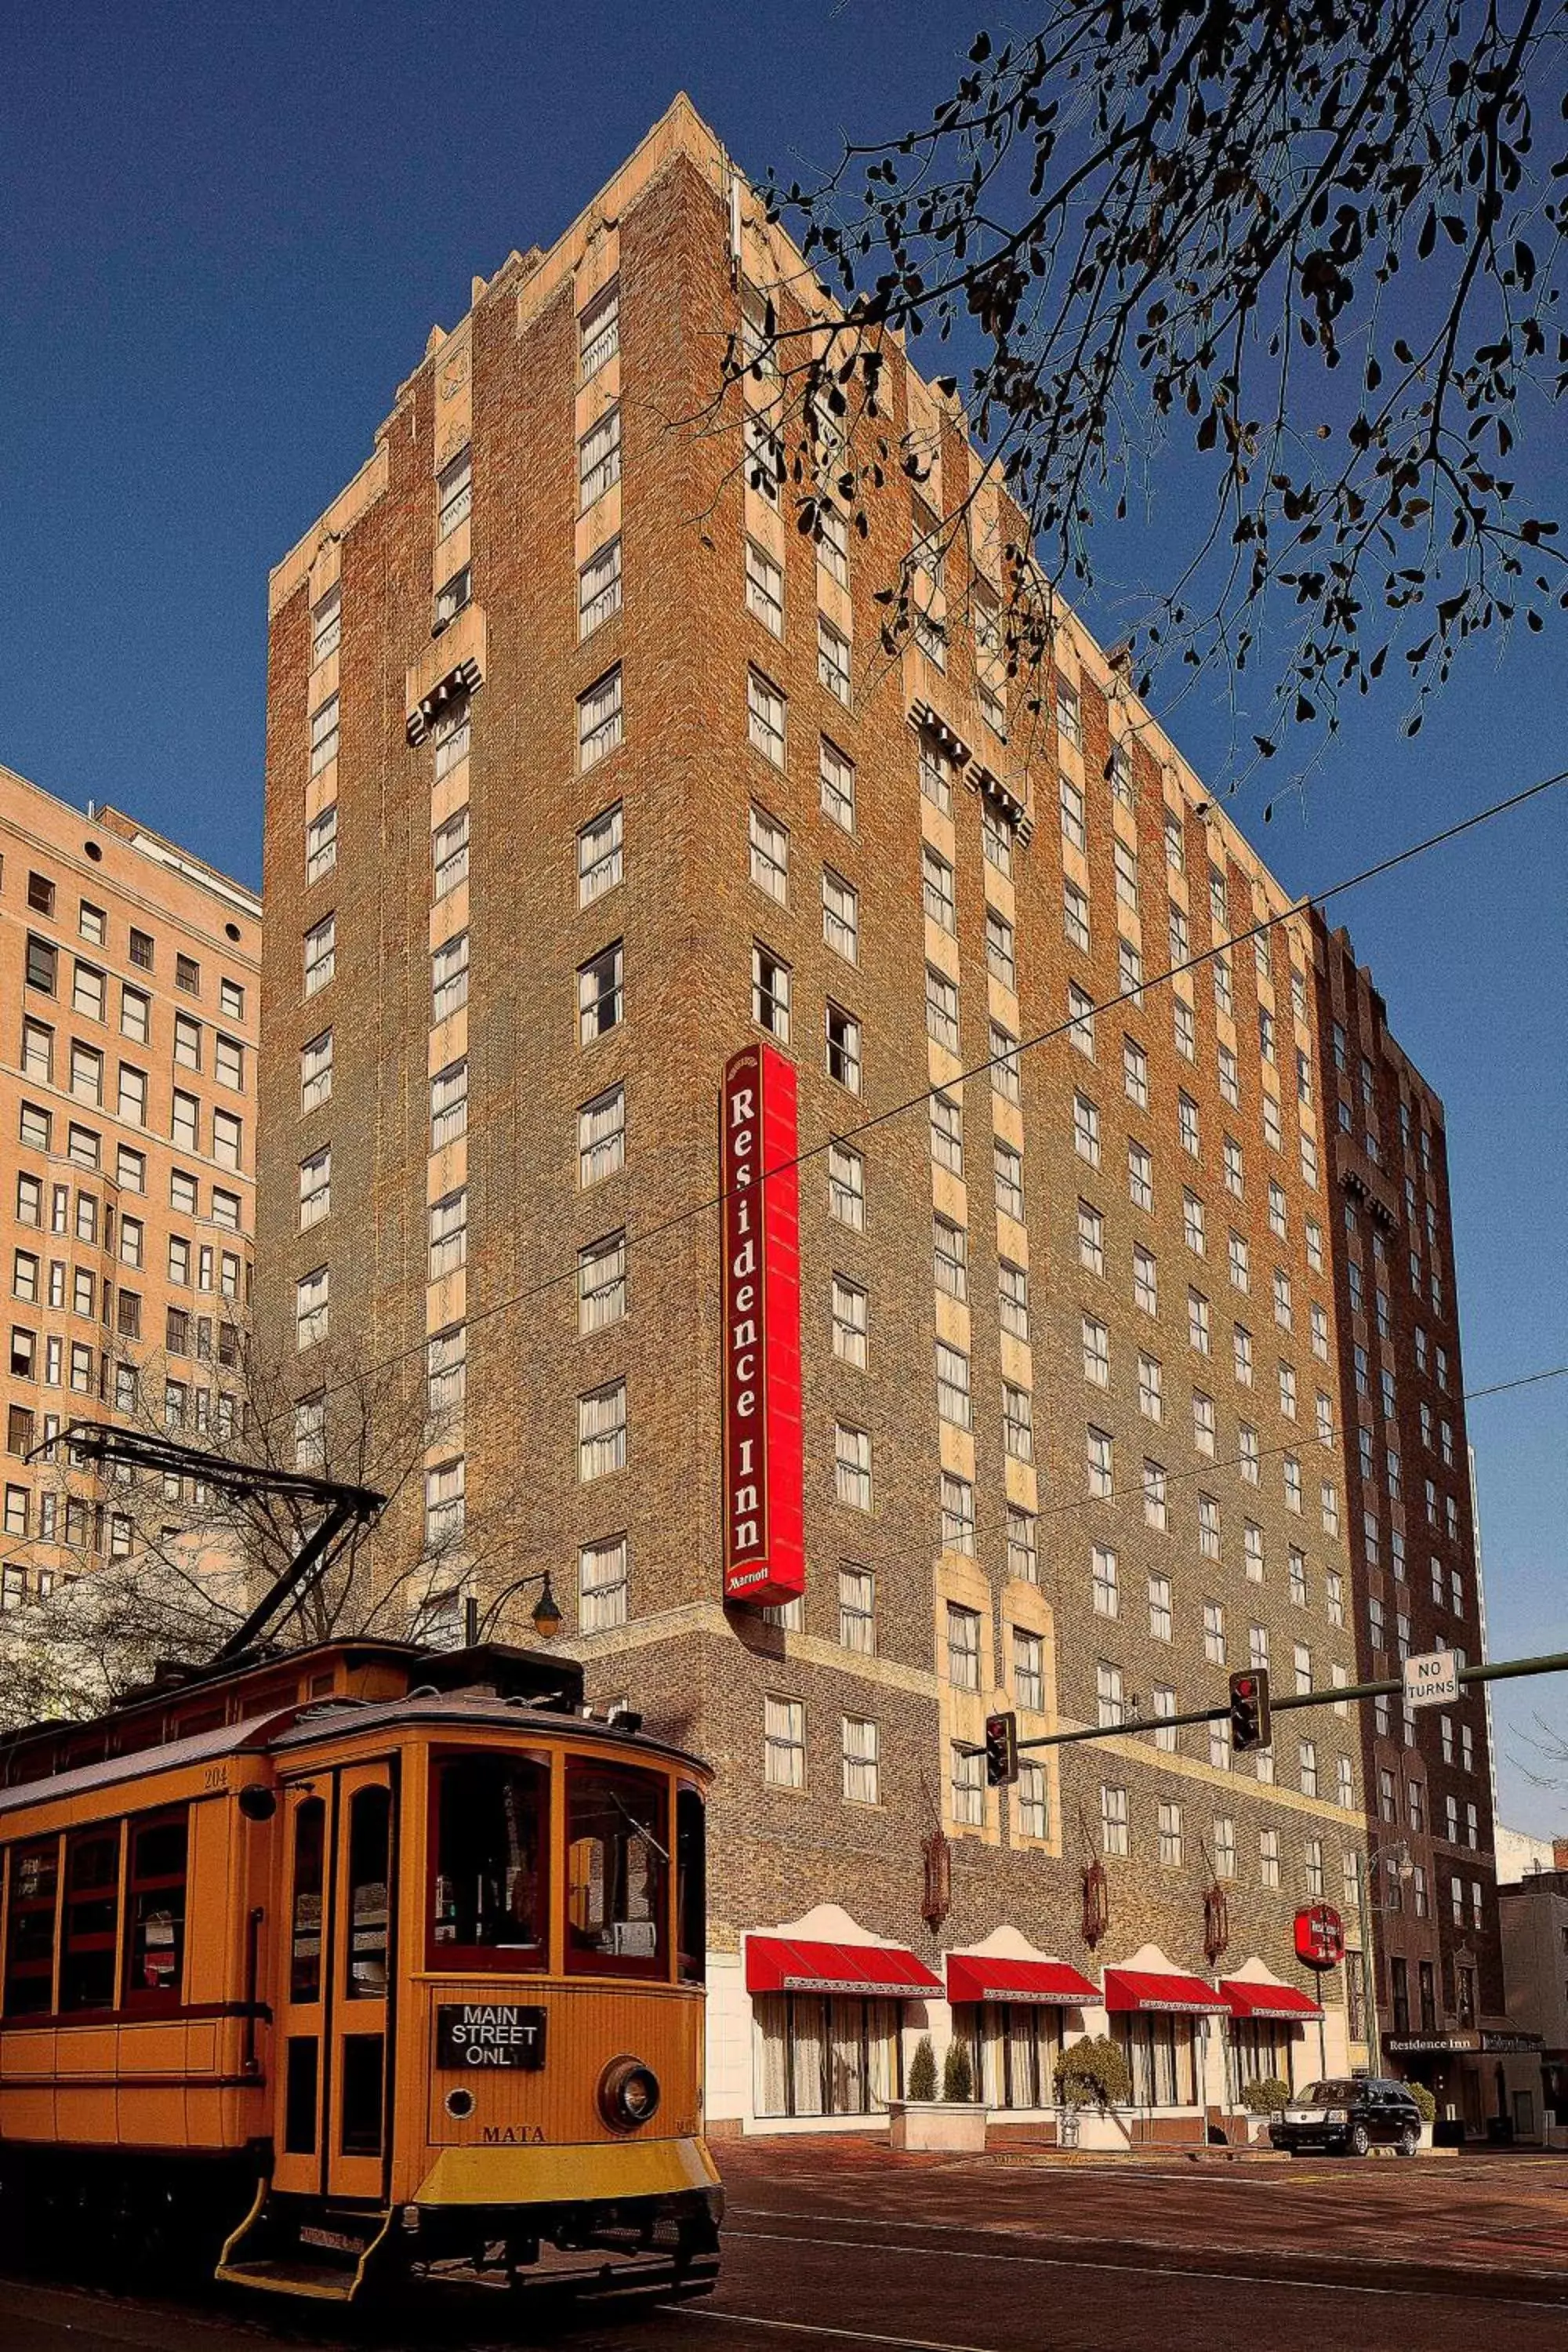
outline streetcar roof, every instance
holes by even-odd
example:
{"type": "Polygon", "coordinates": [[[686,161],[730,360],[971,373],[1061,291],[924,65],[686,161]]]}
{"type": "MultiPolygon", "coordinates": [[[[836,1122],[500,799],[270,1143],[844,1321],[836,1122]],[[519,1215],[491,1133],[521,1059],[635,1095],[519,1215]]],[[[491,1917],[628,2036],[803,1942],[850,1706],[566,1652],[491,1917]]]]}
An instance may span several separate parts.
{"type": "Polygon", "coordinates": [[[114,1785],[203,1764],[248,1749],[266,1748],[268,1733],[279,1718],[276,1714],[253,1717],[56,1773],[47,1774],[0,1788],[0,1816],[30,1808],[36,1809],[114,1785]]]}
{"type": "Polygon", "coordinates": [[[639,1730],[632,1731],[606,1719],[506,1700],[481,1687],[440,1692],[420,1689],[380,1703],[325,1698],[310,1704],[279,1727],[266,1744],[270,1753],[282,1753],[328,1738],[420,1727],[436,1729],[471,1728],[516,1738],[581,1738],[603,1744],[619,1753],[650,1755],[692,1767],[706,1775],[710,1769],[693,1753],[639,1730]]]}

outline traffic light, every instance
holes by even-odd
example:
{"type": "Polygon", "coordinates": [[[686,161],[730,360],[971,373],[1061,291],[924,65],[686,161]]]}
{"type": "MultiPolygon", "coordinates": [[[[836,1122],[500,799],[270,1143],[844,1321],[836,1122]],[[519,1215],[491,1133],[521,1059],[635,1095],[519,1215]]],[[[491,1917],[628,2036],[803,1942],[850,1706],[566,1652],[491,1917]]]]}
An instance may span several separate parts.
{"type": "Polygon", "coordinates": [[[984,1749],[987,1782],[992,1788],[1016,1782],[1019,1773],[1016,1715],[1010,1711],[987,1715],[984,1725],[984,1749]]]}
{"type": "Polygon", "coordinates": [[[1268,1671],[1264,1667],[1232,1673],[1229,1677],[1229,1715],[1232,1749],[1237,1753],[1250,1753],[1268,1748],[1271,1738],[1268,1671]]]}

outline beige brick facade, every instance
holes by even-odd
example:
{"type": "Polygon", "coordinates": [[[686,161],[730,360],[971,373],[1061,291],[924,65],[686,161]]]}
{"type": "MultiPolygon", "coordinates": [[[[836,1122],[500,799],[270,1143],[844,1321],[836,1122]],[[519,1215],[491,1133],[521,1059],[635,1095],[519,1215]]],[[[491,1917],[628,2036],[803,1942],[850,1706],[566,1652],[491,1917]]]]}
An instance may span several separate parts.
{"type": "Polygon", "coordinates": [[[0,1056],[0,1236],[8,1307],[5,1406],[4,1599],[10,1609],[132,1545],[138,1532],[91,1474],[25,1457],[72,1420],[163,1418],[194,1431],[239,1426],[241,1332],[248,1314],[254,1228],[256,1055],[259,1017],[260,906],[254,895],[110,807],[80,812],[0,768],[0,1000],[6,1009],[0,1056]],[[150,1409],[143,1373],[150,1366],[160,1393],[150,1409]]]}

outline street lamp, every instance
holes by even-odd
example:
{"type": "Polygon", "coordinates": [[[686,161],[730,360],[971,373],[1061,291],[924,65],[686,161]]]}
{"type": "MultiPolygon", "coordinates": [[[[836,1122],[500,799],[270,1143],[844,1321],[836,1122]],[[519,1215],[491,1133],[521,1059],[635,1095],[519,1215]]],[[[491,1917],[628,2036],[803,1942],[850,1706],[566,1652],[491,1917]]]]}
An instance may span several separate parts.
{"type": "MultiPolygon", "coordinates": [[[[549,1569],[516,1580],[490,1600],[484,1617],[487,1629],[504,1603],[517,1593],[537,1583],[542,1588],[531,1613],[534,1631],[542,1641],[552,1641],[561,1631],[563,1619],[552,1585],[549,1569]]],[[[471,1648],[479,1643],[481,1633],[479,1601],[477,1595],[468,1595],[465,1601],[465,1644],[471,1648]]]]}

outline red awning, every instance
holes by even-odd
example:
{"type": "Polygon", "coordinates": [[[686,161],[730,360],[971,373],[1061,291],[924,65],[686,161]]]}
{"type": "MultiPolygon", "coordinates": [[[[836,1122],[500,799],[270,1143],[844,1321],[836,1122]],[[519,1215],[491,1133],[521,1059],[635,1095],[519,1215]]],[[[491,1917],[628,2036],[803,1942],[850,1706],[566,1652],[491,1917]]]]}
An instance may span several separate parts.
{"type": "Polygon", "coordinates": [[[1226,2011],[1228,2002],[1205,1981],[1184,1974],[1166,1974],[1107,1968],[1104,1972],[1104,2005],[1110,2012],[1166,2012],[1197,2014],[1226,2011]]]}
{"type": "Polygon", "coordinates": [[[973,1954],[949,1954],[946,1960],[947,1991],[950,2002],[1012,2001],[1068,2005],[1097,2004],[1100,1997],[1094,1986],[1070,1965],[1058,1961],[1032,1960],[973,1954]]]}
{"type": "Polygon", "coordinates": [[[1232,2014],[1237,2017],[1290,2021],[1321,2019],[1324,2010],[1310,1994],[1288,1986],[1233,1979],[1222,1980],[1219,1989],[1232,2014]]]}
{"type": "Polygon", "coordinates": [[[746,1941],[746,1986],[751,1994],[794,1990],[897,2000],[942,1993],[942,1982],[912,1952],[899,1947],[855,1946],[793,1940],[752,1935],[746,1941]]]}

